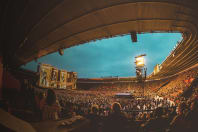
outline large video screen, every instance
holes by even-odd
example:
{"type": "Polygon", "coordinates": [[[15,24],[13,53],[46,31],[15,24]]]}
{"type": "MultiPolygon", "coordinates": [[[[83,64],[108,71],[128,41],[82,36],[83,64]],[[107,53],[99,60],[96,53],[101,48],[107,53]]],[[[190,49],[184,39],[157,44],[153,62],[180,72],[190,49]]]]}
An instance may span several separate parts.
{"type": "Polygon", "coordinates": [[[39,80],[39,86],[42,87],[50,87],[51,83],[51,79],[50,81],[51,75],[51,67],[48,65],[40,65],[39,70],[40,75],[39,80]]]}
{"type": "Polygon", "coordinates": [[[51,79],[51,83],[50,87],[55,88],[57,87],[58,75],[58,69],[53,67],[51,69],[51,76],[50,81],[51,79]]]}
{"type": "Polygon", "coordinates": [[[59,73],[59,88],[64,89],[66,89],[67,75],[67,71],[65,70],[60,70],[59,73]]]}

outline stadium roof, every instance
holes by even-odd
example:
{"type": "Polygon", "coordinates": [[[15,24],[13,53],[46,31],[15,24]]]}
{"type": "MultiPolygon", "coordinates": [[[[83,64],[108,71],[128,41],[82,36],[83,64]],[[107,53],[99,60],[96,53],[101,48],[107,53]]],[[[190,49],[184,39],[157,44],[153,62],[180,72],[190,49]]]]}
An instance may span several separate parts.
{"type": "Polygon", "coordinates": [[[131,32],[135,32],[139,33],[144,32],[179,32],[183,33],[183,40],[166,60],[162,63],[160,72],[154,76],[149,76],[152,78],[159,78],[174,74],[184,70],[198,63],[198,46],[197,41],[198,21],[197,17],[198,7],[198,0],[114,0],[112,1],[102,0],[27,0],[14,1],[12,0],[8,0],[6,1],[1,1],[1,25],[0,29],[1,35],[2,50],[5,62],[13,66],[18,66],[26,63],[32,60],[56,51],[63,48],[67,48],[87,42],[99,39],[111,37],[118,35],[127,34],[131,32]]]}

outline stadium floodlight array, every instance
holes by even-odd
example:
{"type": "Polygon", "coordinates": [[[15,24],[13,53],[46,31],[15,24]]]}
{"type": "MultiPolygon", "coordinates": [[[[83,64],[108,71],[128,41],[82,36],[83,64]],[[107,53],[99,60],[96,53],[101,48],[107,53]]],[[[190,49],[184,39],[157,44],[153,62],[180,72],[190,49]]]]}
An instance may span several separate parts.
{"type": "Polygon", "coordinates": [[[142,93],[143,98],[144,96],[144,81],[146,80],[146,76],[147,68],[145,66],[145,61],[144,56],[146,56],[146,54],[142,54],[140,55],[135,57],[135,62],[136,68],[135,66],[136,70],[136,77],[138,82],[142,83],[142,91],[143,89],[142,93]]]}
{"type": "Polygon", "coordinates": [[[145,61],[144,56],[146,56],[146,54],[143,54],[135,57],[135,62],[136,68],[139,67],[144,67],[145,65],[145,61]]]}

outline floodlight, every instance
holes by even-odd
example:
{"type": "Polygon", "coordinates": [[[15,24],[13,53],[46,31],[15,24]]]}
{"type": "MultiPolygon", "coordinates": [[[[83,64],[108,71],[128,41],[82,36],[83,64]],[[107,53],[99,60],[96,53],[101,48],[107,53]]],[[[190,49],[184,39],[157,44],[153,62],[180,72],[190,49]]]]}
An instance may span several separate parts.
{"type": "Polygon", "coordinates": [[[141,56],[142,57],[138,57],[137,56],[136,61],[141,61],[145,59],[141,56]]]}
{"type": "Polygon", "coordinates": [[[136,58],[136,62],[135,62],[137,67],[143,67],[145,65],[144,61],[144,57],[142,56],[140,56],[136,58]]]}
{"type": "Polygon", "coordinates": [[[144,62],[140,61],[135,64],[139,65],[144,65],[144,62]]]}
{"type": "Polygon", "coordinates": [[[142,87],[143,89],[143,94],[142,94],[144,97],[144,82],[146,79],[146,74],[147,68],[145,66],[145,61],[144,56],[146,56],[146,54],[142,54],[140,55],[135,57],[135,62],[136,68],[135,66],[136,70],[137,81],[143,83],[142,87]]]}

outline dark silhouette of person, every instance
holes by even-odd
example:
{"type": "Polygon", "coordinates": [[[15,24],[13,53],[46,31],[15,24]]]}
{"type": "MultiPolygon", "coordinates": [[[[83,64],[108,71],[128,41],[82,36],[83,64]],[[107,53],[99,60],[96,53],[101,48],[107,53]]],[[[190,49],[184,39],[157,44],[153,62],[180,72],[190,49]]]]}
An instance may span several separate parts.
{"type": "Polygon", "coordinates": [[[125,114],[121,112],[122,109],[120,104],[116,102],[114,104],[113,102],[112,108],[112,112],[107,118],[104,122],[103,131],[106,132],[126,132],[128,131],[127,127],[128,123],[128,121],[125,115],[123,115],[125,114]]]}
{"type": "Polygon", "coordinates": [[[48,89],[47,94],[46,100],[46,104],[50,106],[54,104],[56,101],[56,97],[55,93],[52,89],[48,89]]]}
{"type": "Polygon", "coordinates": [[[100,127],[101,119],[99,115],[98,114],[99,110],[97,105],[93,105],[91,109],[91,113],[89,114],[87,118],[90,120],[90,126],[89,124],[90,128],[88,131],[91,132],[99,132],[100,130],[99,131],[100,127]]]}
{"type": "Polygon", "coordinates": [[[145,129],[143,130],[150,132],[150,131],[161,132],[165,131],[169,124],[168,125],[168,120],[164,117],[163,116],[163,109],[162,107],[158,107],[155,111],[155,118],[151,119],[145,123],[143,128],[145,129]]]}
{"type": "Polygon", "coordinates": [[[43,107],[43,113],[42,111],[43,115],[42,113],[43,117],[43,120],[49,119],[52,120],[56,120],[60,117],[58,117],[58,113],[59,113],[61,108],[59,103],[57,99],[56,100],[56,95],[54,91],[52,89],[48,89],[47,94],[46,100],[45,101],[45,105],[43,107]]]}
{"type": "Polygon", "coordinates": [[[197,132],[198,130],[198,124],[197,126],[198,118],[198,100],[196,99],[192,101],[190,106],[190,110],[186,115],[185,119],[188,124],[189,124],[189,128],[188,131],[191,132],[197,132]]]}
{"type": "Polygon", "coordinates": [[[178,111],[178,115],[176,115],[173,119],[170,124],[170,127],[169,132],[187,132],[189,129],[189,125],[186,120],[185,117],[185,110],[187,106],[186,105],[183,101],[180,105],[179,103],[178,111]]]}

